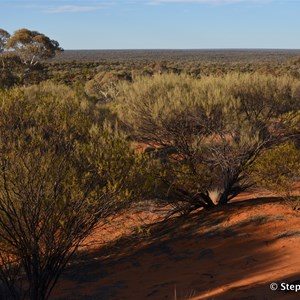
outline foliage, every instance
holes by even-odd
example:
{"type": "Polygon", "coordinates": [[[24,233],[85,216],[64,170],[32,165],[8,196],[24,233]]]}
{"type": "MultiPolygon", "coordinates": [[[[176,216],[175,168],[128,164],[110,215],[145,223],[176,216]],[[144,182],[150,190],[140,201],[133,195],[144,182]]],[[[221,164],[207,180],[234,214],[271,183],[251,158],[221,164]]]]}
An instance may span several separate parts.
{"type": "Polygon", "coordinates": [[[4,51],[6,45],[9,38],[10,38],[10,34],[5,30],[0,28],[0,53],[4,51]]]}
{"type": "Polygon", "coordinates": [[[293,209],[300,209],[300,202],[292,194],[293,187],[295,183],[300,177],[300,150],[291,142],[287,142],[276,147],[270,149],[258,158],[253,166],[251,171],[253,179],[256,181],[257,185],[278,193],[282,193],[286,199],[287,202],[291,205],[293,209]]]}
{"type": "Polygon", "coordinates": [[[77,99],[74,93],[68,88],[51,84],[45,84],[26,88],[17,88],[0,93],[0,241],[1,245],[0,278],[5,289],[1,294],[14,299],[22,299],[27,297],[31,299],[47,299],[65,266],[82,241],[96,225],[102,224],[130,204],[129,199],[132,201],[140,197],[140,189],[143,185],[142,176],[137,179],[143,168],[144,158],[134,153],[121,133],[106,122],[99,124],[95,108],[88,103],[77,99]]]}
{"type": "Polygon", "coordinates": [[[25,65],[33,65],[37,64],[40,60],[54,57],[58,51],[62,51],[62,48],[59,47],[59,43],[56,41],[51,39],[45,35],[36,31],[32,31],[27,29],[20,29],[15,31],[13,35],[9,38],[6,44],[6,48],[14,50],[21,59],[25,65]]]}
{"type": "MultiPolygon", "coordinates": [[[[56,82],[63,83],[73,86],[79,85],[83,86],[89,81],[93,79],[98,73],[122,73],[131,75],[133,80],[137,76],[147,76],[151,77],[155,74],[169,73],[190,75],[194,78],[199,78],[213,75],[218,76],[235,73],[251,74],[256,73],[267,75],[282,76],[288,75],[300,79],[300,69],[297,61],[300,52],[297,50],[284,50],[272,51],[266,50],[262,51],[252,50],[237,51],[231,50],[205,51],[199,50],[191,51],[157,50],[153,51],[141,50],[124,50],[120,51],[92,50],[68,50],[43,63],[47,71],[48,76],[56,82]]],[[[89,83],[89,91],[93,83],[89,83]]]]}
{"type": "Polygon", "coordinates": [[[52,58],[59,52],[63,50],[57,41],[51,39],[45,35],[36,31],[31,31],[27,29],[22,29],[18,30],[12,35],[0,28],[0,56],[2,68],[0,87],[10,87],[15,84],[31,84],[39,82],[45,79],[44,69],[41,64],[41,61],[47,59],[52,58]]]}
{"type": "Polygon", "coordinates": [[[288,77],[277,78],[272,76],[235,74],[222,77],[209,77],[197,80],[187,76],[165,75],[137,79],[133,84],[122,84],[121,93],[117,103],[116,108],[122,121],[131,131],[136,140],[154,145],[156,152],[162,163],[162,173],[160,177],[166,184],[167,193],[163,200],[167,202],[179,206],[180,210],[188,211],[200,207],[208,208],[215,205],[208,193],[212,190],[220,190],[218,205],[225,204],[252,185],[247,174],[246,170],[257,158],[264,149],[283,140],[292,134],[283,119],[287,119],[290,112],[298,112],[300,105],[300,82],[288,77]]]}
{"type": "Polygon", "coordinates": [[[4,70],[2,70],[0,74],[0,87],[6,89],[4,88],[9,88],[15,85],[18,81],[18,79],[10,70],[6,69],[4,70]]]}
{"type": "Polygon", "coordinates": [[[89,81],[85,84],[85,91],[88,96],[93,97],[102,102],[108,102],[112,100],[117,96],[119,92],[118,93],[117,83],[124,80],[129,82],[132,81],[131,75],[127,73],[123,72],[99,72],[93,79],[89,81]]]}

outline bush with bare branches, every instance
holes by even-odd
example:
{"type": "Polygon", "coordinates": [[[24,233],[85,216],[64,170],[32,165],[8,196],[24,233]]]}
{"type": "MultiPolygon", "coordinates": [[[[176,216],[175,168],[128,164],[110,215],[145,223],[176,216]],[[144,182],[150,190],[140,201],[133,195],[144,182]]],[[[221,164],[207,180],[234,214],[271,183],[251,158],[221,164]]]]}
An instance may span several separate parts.
{"type": "Polygon", "coordinates": [[[141,170],[142,158],[133,152],[122,134],[106,122],[96,124],[97,115],[89,104],[79,101],[73,92],[66,87],[44,84],[21,89],[14,89],[0,93],[0,269],[1,295],[6,295],[8,299],[28,299],[37,300],[48,299],[55,284],[74,252],[95,226],[103,223],[128,205],[130,199],[138,198],[142,179],[141,170]]]}
{"type": "Polygon", "coordinates": [[[207,208],[226,204],[239,194],[253,185],[248,175],[248,170],[263,151],[273,145],[283,141],[296,133],[289,128],[287,120],[299,115],[300,101],[300,82],[289,77],[277,77],[255,74],[251,75],[233,74],[222,77],[206,77],[199,80],[186,76],[164,75],[138,79],[132,84],[123,83],[119,99],[116,105],[120,118],[138,141],[154,145],[155,151],[162,164],[160,177],[165,184],[165,191],[159,196],[162,201],[175,206],[176,210],[186,212],[199,208],[207,208]],[[211,191],[220,191],[218,197],[211,198],[211,191]]]}

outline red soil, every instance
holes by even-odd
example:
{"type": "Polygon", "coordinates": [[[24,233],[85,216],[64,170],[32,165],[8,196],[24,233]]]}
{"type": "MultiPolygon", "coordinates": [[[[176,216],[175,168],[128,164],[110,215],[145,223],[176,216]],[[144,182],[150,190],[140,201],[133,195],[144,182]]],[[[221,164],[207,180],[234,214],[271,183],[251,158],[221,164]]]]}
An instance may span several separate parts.
{"type": "Polygon", "coordinates": [[[266,194],[243,194],[231,205],[210,211],[198,211],[186,218],[176,218],[157,223],[151,227],[151,232],[138,226],[163,218],[163,212],[142,212],[121,217],[112,231],[104,228],[95,231],[89,239],[88,244],[73,261],[60,280],[53,293],[51,299],[127,299],[131,300],[154,299],[249,299],[300,299],[300,293],[279,291],[273,292],[269,287],[271,282],[292,282],[300,279],[300,213],[292,210],[278,198],[256,198],[266,194]],[[121,239],[117,239],[122,234],[126,235],[121,239]]]}

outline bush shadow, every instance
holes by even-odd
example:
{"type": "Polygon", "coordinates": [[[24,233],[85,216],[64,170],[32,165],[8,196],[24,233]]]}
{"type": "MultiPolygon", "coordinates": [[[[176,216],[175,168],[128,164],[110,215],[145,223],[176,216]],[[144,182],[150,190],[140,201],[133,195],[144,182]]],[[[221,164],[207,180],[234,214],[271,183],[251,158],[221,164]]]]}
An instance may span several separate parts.
{"type": "Polygon", "coordinates": [[[290,246],[281,244],[289,239],[295,239],[294,243],[299,242],[297,234],[283,237],[286,224],[292,218],[300,217],[281,204],[283,199],[274,197],[272,198],[261,198],[237,201],[226,206],[207,211],[197,211],[187,217],[175,217],[171,219],[158,222],[150,226],[151,232],[150,236],[141,237],[134,233],[125,236],[105,246],[93,251],[82,252],[75,257],[57,285],[52,299],[167,299],[174,299],[175,292],[178,299],[286,299],[292,299],[290,294],[278,292],[274,293],[269,289],[269,283],[284,280],[295,280],[300,279],[296,268],[289,267],[296,261],[288,262],[285,256],[290,254],[290,246]],[[268,213],[269,207],[275,207],[277,213],[268,213]],[[289,275],[284,278],[283,274],[289,275]]]}

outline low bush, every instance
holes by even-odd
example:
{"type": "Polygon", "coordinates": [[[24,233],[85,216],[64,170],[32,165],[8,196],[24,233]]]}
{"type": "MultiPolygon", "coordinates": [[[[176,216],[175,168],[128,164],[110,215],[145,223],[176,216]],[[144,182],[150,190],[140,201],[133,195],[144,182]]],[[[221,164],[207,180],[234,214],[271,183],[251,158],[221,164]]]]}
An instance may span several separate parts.
{"type": "Polygon", "coordinates": [[[222,77],[208,77],[197,79],[182,75],[167,74],[154,76],[153,78],[138,78],[133,84],[121,83],[120,94],[115,106],[121,120],[127,127],[133,137],[138,141],[154,145],[155,151],[161,163],[161,171],[159,176],[164,184],[165,189],[160,196],[163,201],[176,207],[181,211],[188,212],[197,208],[208,208],[218,205],[224,205],[254,184],[248,174],[248,170],[264,150],[287,139],[296,133],[289,124],[288,120],[299,114],[300,102],[300,82],[290,77],[276,77],[268,75],[261,75],[233,74],[222,77]],[[220,195],[217,204],[210,197],[210,190],[220,190],[220,195]]]}
{"type": "Polygon", "coordinates": [[[90,103],[77,99],[75,93],[66,87],[45,83],[45,84],[23,88],[16,88],[0,93],[0,274],[1,284],[4,289],[1,294],[13,299],[48,299],[53,288],[66,265],[85,237],[98,225],[104,223],[139,197],[145,189],[144,180],[145,169],[143,156],[135,154],[125,137],[118,129],[116,125],[112,126],[105,120],[101,123],[90,103]]]}
{"type": "Polygon", "coordinates": [[[300,176],[300,149],[296,147],[294,143],[290,142],[287,142],[276,147],[272,148],[267,151],[257,159],[252,168],[251,173],[257,185],[268,189],[271,191],[282,194],[287,204],[291,206],[295,210],[300,210],[300,201],[298,196],[293,195],[293,191],[295,183],[299,182],[300,176]]]}

